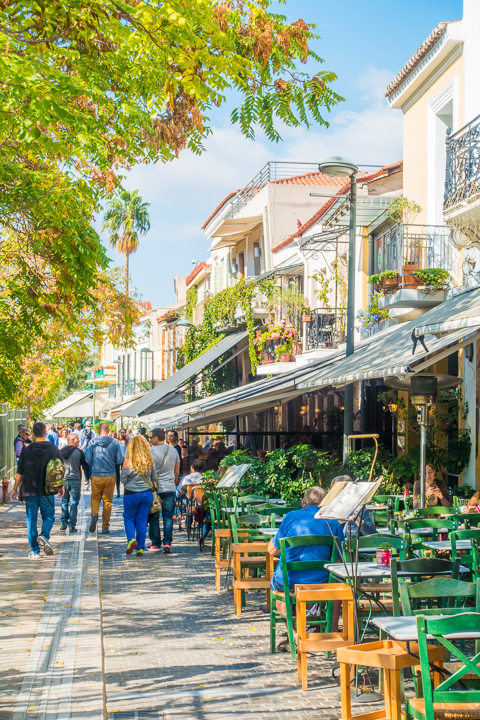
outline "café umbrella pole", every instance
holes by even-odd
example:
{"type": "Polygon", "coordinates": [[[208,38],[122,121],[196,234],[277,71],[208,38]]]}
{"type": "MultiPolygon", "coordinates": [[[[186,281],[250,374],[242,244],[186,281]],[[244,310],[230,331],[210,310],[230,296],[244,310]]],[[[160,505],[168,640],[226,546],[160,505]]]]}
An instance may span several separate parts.
{"type": "Polygon", "coordinates": [[[428,412],[428,406],[424,405],[420,409],[420,423],[419,421],[420,429],[420,507],[425,509],[426,493],[426,452],[427,434],[428,412]]]}

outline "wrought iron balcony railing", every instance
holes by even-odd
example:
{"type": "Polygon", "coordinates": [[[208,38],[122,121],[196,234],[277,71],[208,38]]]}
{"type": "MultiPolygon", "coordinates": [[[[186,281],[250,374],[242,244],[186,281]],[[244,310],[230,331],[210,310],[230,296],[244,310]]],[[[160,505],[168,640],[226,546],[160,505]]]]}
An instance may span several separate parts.
{"type": "Polygon", "coordinates": [[[447,149],[444,209],[447,209],[456,204],[466,200],[480,192],[480,115],[452,136],[447,130],[446,151],[447,149]]]}
{"type": "Polygon", "coordinates": [[[339,344],[345,342],[346,317],[346,310],[340,309],[315,309],[310,312],[311,320],[306,325],[306,350],[321,349],[337,349],[339,344]]]}
{"type": "Polygon", "coordinates": [[[458,271],[458,254],[451,241],[452,229],[445,226],[402,224],[393,228],[383,236],[381,244],[377,244],[377,259],[376,268],[378,273],[387,270],[397,271],[398,275],[396,282],[398,287],[416,287],[421,284],[415,275],[416,271],[432,268],[445,269],[453,275],[458,271]]]}
{"type": "Polygon", "coordinates": [[[297,163],[285,161],[283,162],[268,162],[246,186],[245,188],[237,193],[233,200],[231,209],[227,217],[232,218],[254,197],[269,183],[290,177],[314,172],[318,172],[318,163],[297,163]]]}
{"type": "Polygon", "coordinates": [[[136,383],[135,379],[129,379],[124,381],[124,395],[134,395],[136,392],[136,383]]]}

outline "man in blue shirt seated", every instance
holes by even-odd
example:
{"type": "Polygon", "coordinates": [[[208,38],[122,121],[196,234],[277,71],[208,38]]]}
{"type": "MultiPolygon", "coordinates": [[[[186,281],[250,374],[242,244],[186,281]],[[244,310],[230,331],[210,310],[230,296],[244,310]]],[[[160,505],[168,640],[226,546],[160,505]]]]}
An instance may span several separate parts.
{"type": "MultiPolygon", "coordinates": [[[[314,486],[307,490],[302,500],[302,509],[291,511],[284,517],[278,531],[269,544],[268,552],[273,555],[277,555],[281,552],[279,542],[282,538],[314,535],[335,535],[340,547],[344,539],[343,527],[340,522],[333,520],[315,519],[315,515],[321,502],[325,496],[325,492],[322,488],[314,486]]],[[[327,546],[316,545],[286,548],[287,562],[304,561],[329,561],[331,556],[331,548],[327,546]]],[[[288,575],[289,585],[292,589],[296,584],[318,584],[328,582],[329,574],[327,570],[290,571],[288,575]]],[[[271,583],[272,590],[283,591],[283,580],[280,563],[276,567],[271,583]]]]}

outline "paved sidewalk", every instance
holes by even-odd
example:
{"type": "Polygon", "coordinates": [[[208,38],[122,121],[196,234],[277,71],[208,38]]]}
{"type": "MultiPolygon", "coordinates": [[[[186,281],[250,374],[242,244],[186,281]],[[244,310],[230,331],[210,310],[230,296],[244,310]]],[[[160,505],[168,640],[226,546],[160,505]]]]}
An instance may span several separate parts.
{"type": "MultiPolygon", "coordinates": [[[[309,692],[302,692],[297,681],[297,665],[288,654],[268,654],[268,623],[264,593],[247,594],[247,606],[240,619],[234,615],[232,592],[215,592],[213,559],[206,548],[200,556],[197,544],[187,542],[185,532],[175,532],[172,556],[155,553],[141,558],[126,556],[121,501],[115,500],[111,536],[99,536],[102,589],[107,707],[111,718],[164,718],[168,720],[220,720],[231,718],[264,720],[335,719],[340,717],[339,687],[332,677],[333,662],[313,655],[309,663],[309,692]]],[[[381,705],[363,705],[357,712],[379,710],[381,705]]]]}

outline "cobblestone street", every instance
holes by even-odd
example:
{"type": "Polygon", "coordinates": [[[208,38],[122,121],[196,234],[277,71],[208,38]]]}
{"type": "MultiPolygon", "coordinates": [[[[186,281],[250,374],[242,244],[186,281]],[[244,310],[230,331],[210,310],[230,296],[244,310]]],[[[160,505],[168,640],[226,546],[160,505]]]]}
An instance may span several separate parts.
{"type": "MultiPolygon", "coordinates": [[[[251,594],[241,618],[234,616],[231,591],[215,592],[213,580],[213,560],[207,547],[200,554],[196,543],[187,543],[185,531],[175,532],[172,556],[151,553],[142,558],[126,556],[121,501],[115,499],[110,536],[85,536],[89,497],[86,493],[80,515],[83,532],[69,539],[58,532],[58,508],[53,542],[56,552],[54,559],[28,561],[23,506],[3,506],[0,521],[4,538],[1,568],[1,596],[0,619],[2,650],[0,685],[0,718],[147,718],[220,720],[231,717],[272,720],[340,717],[339,688],[332,676],[333,662],[316,656],[309,659],[309,692],[301,692],[296,677],[296,664],[288,654],[268,654],[268,620],[264,593],[251,594]],[[96,584],[100,563],[100,586],[96,584]]],[[[359,713],[381,708],[363,705],[359,713]]]]}

